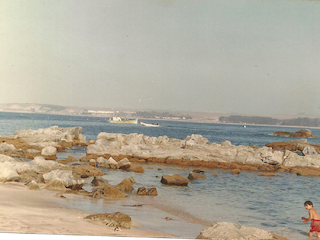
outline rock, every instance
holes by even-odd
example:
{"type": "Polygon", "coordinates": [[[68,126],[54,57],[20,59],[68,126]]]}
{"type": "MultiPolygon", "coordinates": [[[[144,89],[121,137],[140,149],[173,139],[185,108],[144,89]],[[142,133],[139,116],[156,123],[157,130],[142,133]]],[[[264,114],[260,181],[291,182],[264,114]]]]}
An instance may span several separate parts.
{"type": "Polygon", "coordinates": [[[200,174],[204,174],[206,172],[200,169],[194,169],[192,172],[200,174]]]}
{"type": "Polygon", "coordinates": [[[15,139],[19,139],[27,143],[41,147],[41,148],[49,146],[59,146],[59,142],[80,142],[85,143],[85,137],[82,133],[81,135],[82,129],[81,127],[61,128],[57,126],[53,126],[48,128],[35,130],[24,130],[16,131],[13,136],[15,139]]]}
{"type": "Polygon", "coordinates": [[[214,175],[212,176],[219,177],[219,175],[214,173],[215,174],[211,174],[214,175]]]}
{"type": "Polygon", "coordinates": [[[127,170],[128,169],[132,166],[131,165],[130,161],[126,158],[123,159],[118,162],[118,165],[119,169],[127,170]]]}
{"type": "Polygon", "coordinates": [[[129,179],[131,183],[136,183],[135,179],[132,177],[129,178],[129,179]]]}
{"type": "Polygon", "coordinates": [[[144,187],[140,188],[138,188],[137,193],[139,195],[149,195],[156,196],[157,194],[157,189],[155,188],[150,188],[148,189],[144,187]]]}
{"type": "Polygon", "coordinates": [[[261,173],[263,174],[258,174],[258,176],[262,176],[269,177],[278,176],[274,173],[261,173]]]}
{"type": "Polygon", "coordinates": [[[20,181],[21,178],[15,170],[9,165],[5,163],[0,163],[0,182],[8,182],[13,181],[17,182],[20,181]]]}
{"type": "Polygon", "coordinates": [[[107,180],[97,176],[94,176],[94,177],[91,183],[92,186],[102,186],[108,184],[108,181],[107,180]]]}
{"type": "Polygon", "coordinates": [[[320,176],[320,169],[318,168],[313,168],[307,167],[309,168],[301,168],[293,169],[292,172],[295,173],[299,176],[320,176]]]}
{"type": "Polygon", "coordinates": [[[44,180],[42,174],[39,173],[35,171],[29,170],[31,171],[27,171],[19,174],[19,175],[21,179],[20,181],[26,183],[26,184],[32,181],[34,181],[38,183],[44,183],[44,180]]]}
{"type": "Polygon", "coordinates": [[[48,182],[43,186],[43,189],[47,189],[61,191],[65,191],[66,189],[65,185],[59,180],[52,180],[48,182]]]}
{"type": "Polygon", "coordinates": [[[240,174],[240,170],[238,169],[233,169],[232,168],[231,173],[236,174],[240,174]]]}
{"type": "Polygon", "coordinates": [[[118,162],[117,162],[111,157],[107,160],[106,165],[106,167],[112,169],[118,169],[119,167],[118,162]]]}
{"type": "Polygon", "coordinates": [[[307,146],[305,146],[302,151],[303,155],[316,155],[318,154],[314,147],[309,145],[307,146]]]}
{"type": "Polygon", "coordinates": [[[58,162],[62,164],[67,164],[71,162],[76,162],[79,160],[71,156],[67,156],[69,157],[66,159],[59,160],[58,162]]]}
{"type": "Polygon", "coordinates": [[[2,153],[15,152],[17,151],[16,147],[12,144],[9,144],[5,142],[4,141],[1,145],[0,143],[0,152],[2,153]]]}
{"type": "Polygon", "coordinates": [[[144,168],[140,165],[133,164],[131,165],[130,166],[127,170],[128,171],[130,171],[138,173],[144,173],[144,168]]]}
{"type": "Polygon", "coordinates": [[[26,184],[26,186],[27,186],[29,190],[40,190],[40,188],[37,182],[33,180],[32,181],[26,184]]]}
{"type": "Polygon", "coordinates": [[[107,161],[108,160],[103,157],[98,157],[96,161],[96,166],[99,167],[106,167],[107,161]]]}
{"type": "Polygon", "coordinates": [[[46,183],[51,181],[56,180],[62,182],[65,187],[73,189],[78,189],[82,187],[84,183],[84,181],[80,179],[75,178],[73,175],[71,170],[54,170],[50,172],[43,174],[43,177],[46,183]]]}
{"type": "Polygon", "coordinates": [[[198,179],[199,178],[206,179],[206,176],[203,175],[198,173],[192,172],[190,172],[188,176],[188,179],[191,180],[198,179]]]}
{"type": "Polygon", "coordinates": [[[89,165],[95,167],[96,165],[96,160],[94,159],[90,159],[89,161],[89,165]]]}
{"type": "Polygon", "coordinates": [[[273,235],[264,230],[256,228],[250,227],[246,227],[239,224],[230,223],[226,222],[216,222],[211,225],[213,226],[203,229],[197,237],[197,239],[206,239],[229,240],[229,239],[236,240],[260,240],[273,239],[273,235]]]}
{"type": "Polygon", "coordinates": [[[302,129],[294,133],[279,131],[272,134],[272,135],[277,136],[293,137],[300,138],[314,138],[317,136],[313,136],[311,131],[307,129],[302,129]]]}
{"type": "Polygon", "coordinates": [[[110,227],[119,227],[127,229],[130,229],[132,222],[131,218],[127,215],[120,212],[115,212],[117,213],[110,213],[112,214],[106,213],[98,214],[94,214],[86,216],[84,219],[90,219],[100,221],[106,223],[107,226],[110,227]]]}
{"type": "Polygon", "coordinates": [[[126,192],[131,191],[134,189],[131,183],[130,179],[124,179],[123,181],[115,186],[118,189],[126,192]]]}
{"type": "Polygon", "coordinates": [[[79,179],[82,178],[86,178],[94,176],[103,176],[104,174],[104,172],[99,169],[89,165],[74,165],[76,166],[72,166],[72,172],[74,177],[79,179]]]}
{"type": "Polygon", "coordinates": [[[56,159],[56,155],[57,151],[56,147],[50,146],[46,146],[48,147],[44,147],[41,152],[41,154],[45,159],[50,160],[54,160],[56,159]]]}
{"type": "Polygon", "coordinates": [[[187,186],[189,182],[190,181],[186,178],[178,174],[170,174],[162,176],[161,183],[169,185],[170,185],[187,186]]]}
{"type": "Polygon", "coordinates": [[[127,197],[128,195],[121,192],[121,191],[114,187],[110,185],[105,185],[101,187],[99,187],[93,191],[89,193],[88,192],[88,196],[90,196],[96,198],[108,197],[113,198],[120,198],[127,197]]]}

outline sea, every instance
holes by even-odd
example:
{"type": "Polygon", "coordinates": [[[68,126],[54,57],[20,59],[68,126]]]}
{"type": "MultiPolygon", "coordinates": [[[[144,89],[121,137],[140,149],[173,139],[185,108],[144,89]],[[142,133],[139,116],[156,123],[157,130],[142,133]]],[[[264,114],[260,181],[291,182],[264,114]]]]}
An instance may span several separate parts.
{"type": "MultiPolygon", "coordinates": [[[[165,232],[177,236],[175,238],[194,239],[199,235],[201,230],[215,222],[226,222],[239,223],[247,227],[253,227],[260,228],[293,240],[308,239],[309,223],[305,224],[301,221],[302,216],[309,216],[303,205],[306,200],[311,200],[314,204],[315,209],[320,209],[320,194],[317,188],[320,184],[320,177],[299,176],[288,173],[276,173],[277,177],[259,177],[257,172],[242,172],[238,175],[230,173],[230,171],[218,169],[202,169],[207,179],[198,179],[190,182],[187,187],[165,186],[160,181],[163,174],[180,174],[186,177],[195,168],[160,164],[144,164],[145,173],[136,173],[119,170],[109,170],[101,168],[105,173],[104,177],[112,185],[118,184],[125,178],[133,177],[137,181],[133,185],[134,191],[140,187],[156,187],[158,196],[139,196],[132,191],[127,198],[118,200],[96,199],[75,195],[68,195],[65,199],[56,198],[60,204],[70,207],[95,213],[109,213],[119,211],[129,215],[133,221],[139,223],[135,228],[140,229],[165,232]]],[[[102,117],[17,113],[0,112],[0,135],[12,135],[16,130],[46,128],[51,126],[68,127],[80,126],[87,140],[95,140],[100,132],[131,134],[135,133],[157,137],[165,135],[170,138],[183,139],[192,134],[200,134],[211,142],[220,143],[227,140],[234,145],[253,145],[261,147],[268,143],[280,141],[294,140],[295,139],[270,135],[277,131],[294,132],[304,128],[300,127],[269,126],[189,122],[185,121],[143,120],[144,122],[153,123],[157,122],[162,126],[157,128],[143,127],[139,124],[122,124],[108,123],[106,118],[102,117]]],[[[79,158],[86,155],[86,147],[73,147],[62,153],[58,153],[58,160],[63,159],[70,155],[79,158]]],[[[320,128],[309,128],[317,138],[307,139],[309,143],[320,144],[320,128]]],[[[89,184],[85,184],[84,188],[89,191],[93,188],[89,184]]]]}

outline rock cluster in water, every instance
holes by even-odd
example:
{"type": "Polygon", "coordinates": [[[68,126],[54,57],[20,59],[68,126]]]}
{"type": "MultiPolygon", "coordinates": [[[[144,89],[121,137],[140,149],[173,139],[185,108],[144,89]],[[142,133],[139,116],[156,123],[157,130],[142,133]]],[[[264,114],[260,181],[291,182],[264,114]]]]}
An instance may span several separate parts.
{"type": "Polygon", "coordinates": [[[103,156],[107,158],[111,156],[115,159],[119,160],[124,157],[128,158],[131,162],[142,162],[146,163],[151,162],[175,164],[190,166],[198,166],[218,168],[236,169],[252,171],[277,171],[298,173],[301,175],[320,175],[318,169],[320,166],[320,156],[314,148],[308,144],[304,144],[304,155],[302,156],[292,151],[278,151],[269,146],[262,147],[248,146],[234,146],[231,142],[227,141],[220,143],[210,143],[207,139],[200,135],[192,135],[183,140],[169,138],[165,136],[155,137],[151,137],[136,133],[128,134],[119,134],[102,132],[98,135],[96,143],[87,146],[87,157],[92,158],[97,158],[103,156]]]}

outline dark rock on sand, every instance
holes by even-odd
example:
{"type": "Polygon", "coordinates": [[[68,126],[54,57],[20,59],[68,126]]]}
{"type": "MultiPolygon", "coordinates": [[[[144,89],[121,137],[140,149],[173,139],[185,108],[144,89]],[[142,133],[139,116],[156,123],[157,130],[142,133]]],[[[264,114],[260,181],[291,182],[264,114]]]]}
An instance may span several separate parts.
{"type": "Polygon", "coordinates": [[[121,191],[114,187],[110,185],[106,184],[106,185],[99,187],[93,191],[85,194],[87,195],[94,198],[110,197],[111,198],[123,198],[129,196],[126,194],[121,192],[121,191]]]}
{"type": "Polygon", "coordinates": [[[187,186],[189,182],[190,181],[186,178],[178,174],[170,174],[162,176],[161,183],[169,185],[170,185],[187,186]]]}
{"type": "Polygon", "coordinates": [[[155,188],[148,188],[150,189],[143,187],[142,188],[138,188],[137,193],[139,195],[149,195],[156,196],[157,194],[157,189],[155,188]]]}
{"type": "Polygon", "coordinates": [[[117,213],[112,213],[110,214],[108,213],[94,214],[86,216],[84,219],[88,219],[95,220],[103,222],[109,227],[119,227],[127,229],[130,229],[132,222],[131,218],[127,215],[120,212],[115,212],[117,213]]]}

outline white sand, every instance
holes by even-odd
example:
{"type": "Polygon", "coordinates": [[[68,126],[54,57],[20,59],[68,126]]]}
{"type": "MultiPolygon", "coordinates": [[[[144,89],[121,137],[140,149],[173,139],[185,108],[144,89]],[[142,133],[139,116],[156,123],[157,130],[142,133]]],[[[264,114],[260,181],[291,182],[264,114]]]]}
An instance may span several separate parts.
{"type": "MultiPolygon", "coordinates": [[[[92,213],[64,207],[59,204],[54,200],[56,192],[47,190],[33,191],[28,189],[24,184],[18,183],[0,183],[0,190],[1,194],[0,201],[0,233],[37,233],[40,235],[28,234],[1,234],[0,237],[16,237],[25,239],[25,237],[42,237],[41,234],[85,235],[87,240],[88,236],[113,236],[159,238],[174,238],[174,236],[164,233],[151,231],[135,230],[134,227],[139,225],[133,222],[133,229],[124,229],[114,232],[112,228],[107,227],[102,223],[91,220],[84,219],[84,217],[92,213]]],[[[74,238],[71,236],[65,239],[83,239],[81,238],[74,238]]],[[[93,239],[100,239],[100,237],[93,237],[93,239]]],[[[47,240],[48,235],[44,235],[47,240]]],[[[56,237],[56,235],[51,236],[56,237]]]]}

